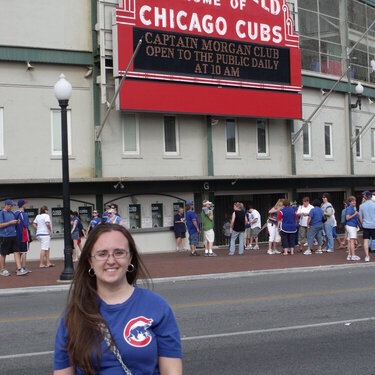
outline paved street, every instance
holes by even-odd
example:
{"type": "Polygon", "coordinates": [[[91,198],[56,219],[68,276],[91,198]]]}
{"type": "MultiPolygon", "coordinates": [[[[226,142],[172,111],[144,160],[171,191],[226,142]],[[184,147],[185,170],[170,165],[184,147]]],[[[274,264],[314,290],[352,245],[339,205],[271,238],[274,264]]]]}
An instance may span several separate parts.
{"type": "MultiPolygon", "coordinates": [[[[261,273],[245,277],[155,283],[155,289],[167,298],[172,305],[179,323],[183,340],[185,374],[317,374],[349,374],[364,375],[375,374],[375,368],[372,351],[375,346],[375,318],[374,307],[375,289],[374,266],[363,265],[362,267],[298,272],[286,270],[275,273],[261,273]]],[[[67,293],[63,291],[0,296],[0,335],[9,338],[0,342],[0,362],[1,374],[26,374],[35,375],[51,374],[52,366],[54,333],[67,293]]]]}

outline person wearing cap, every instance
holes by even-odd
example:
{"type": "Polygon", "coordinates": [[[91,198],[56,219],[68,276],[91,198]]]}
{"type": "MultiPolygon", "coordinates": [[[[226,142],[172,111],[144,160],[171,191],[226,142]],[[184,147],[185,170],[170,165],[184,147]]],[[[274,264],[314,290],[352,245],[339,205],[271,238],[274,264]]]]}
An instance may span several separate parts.
{"type": "Polygon", "coordinates": [[[205,250],[205,256],[213,257],[217,255],[212,251],[215,236],[214,229],[214,218],[212,206],[214,204],[208,200],[204,200],[202,204],[203,206],[201,214],[201,218],[205,250]]]}
{"type": "Polygon", "coordinates": [[[50,261],[50,244],[52,233],[51,219],[48,213],[48,207],[44,204],[40,209],[38,214],[33,221],[33,225],[35,229],[36,233],[36,238],[40,243],[41,247],[40,256],[40,268],[46,268],[55,266],[50,261]]]}
{"type": "Polygon", "coordinates": [[[365,200],[360,206],[359,211],[359,222],[361,223],[363,230],[363,243],[365,254],[365,262],[370,262],[369,251],[369,239],[375,239],[375,204],[371,199],[373,194],[367,190],[362,193],[362,195],[365,200]]]}
{"type": "Polygon", "coordinates": [[[15,218],[19,220],[19,222],[16,227],[16,232],[20,247],[20,252],[21,264],[22,268],[28,272],[32,272],[26,268],[26,261],[27,253],[29,249],[29,243],[31,242],[31,238],[29,230],[29,219],[28,215],[24,210],[28,200],[23,199],[19,199],[17,204],[19,208],[15,213],[15,218]]]}
{"type": "Polygon", "coordinates": [[[27,275],[29,273],[22,268],[21,264],[19,244],[16,233],[16,225],[20,222],[15,217],[14,213],[12,211],[12,207],[16,205],[10,198],[5,201],[4,209],[0,213],[0,241],[1,247],[0,252],[1,256],[0,261],[0,276],[10,276],[10,274],[5,268],[6,256],[12,253],[14,254],[14,257],[17,268],[16,275],[19,276],[27,275]]]}
{"type": "Polygon", "coordinates": [[[193,201],[187,201],[186,204],[186,223],[189,235],[189,242],[191,251],[190,256],[199,256],[200,254],[196,251],[196,247],[198,244],[199,240],[200,226],[198,218],[196,214],[193,209],[193,205],[194,205],[193,201]]]}

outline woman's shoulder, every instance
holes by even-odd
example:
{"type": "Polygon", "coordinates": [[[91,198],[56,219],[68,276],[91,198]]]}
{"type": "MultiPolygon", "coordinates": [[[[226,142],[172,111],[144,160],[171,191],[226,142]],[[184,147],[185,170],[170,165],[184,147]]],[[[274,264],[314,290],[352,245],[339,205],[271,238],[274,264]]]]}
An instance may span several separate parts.
{"type": "Polygon", "coordinates": [[[160,295],[152,290],[137,286],[135,289],[136,294],[136,298],[141,299],[146,302],[148,303],[157,304],[160,306],[165,305],[165,306],[169,306],[169,305],[165,298],[160,295]]]}

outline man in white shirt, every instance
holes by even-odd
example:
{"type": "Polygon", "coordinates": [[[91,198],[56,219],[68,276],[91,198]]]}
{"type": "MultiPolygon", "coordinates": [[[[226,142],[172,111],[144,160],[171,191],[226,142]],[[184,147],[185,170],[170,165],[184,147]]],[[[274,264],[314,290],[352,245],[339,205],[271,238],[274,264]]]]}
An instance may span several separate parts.
{"type": "Polygon", "coordinates": [[[303,200],[303,204],[298,208],[297,212],[297,216],[299,219],[299,245],[300,251],[304,251],[303,250],[304,243],[307,241],[307,237],[308,223],[307,225],[310,210],[314,207],[309,203],[309,197],[304,197],[303,200]]]}
{"type": "Polygon", "coordinates": [[[250,215],[249,219],[250,229],[250,242],[246,249],[250,249],[259,250],[258,241],[258,234],[260,233],[261,227],[261,216],[259,212],[251,206],[248,206],[248,211],[250,215]],[[255,243],[255,245],[253,248],[252,243],[254,239],[255,243]]]}

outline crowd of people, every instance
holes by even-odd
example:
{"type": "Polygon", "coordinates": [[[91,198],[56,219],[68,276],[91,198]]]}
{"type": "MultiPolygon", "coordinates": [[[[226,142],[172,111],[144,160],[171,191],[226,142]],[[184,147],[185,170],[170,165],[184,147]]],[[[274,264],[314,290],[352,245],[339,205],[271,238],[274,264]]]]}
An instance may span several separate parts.
{"type": "MultiPolygon", "coordinates": [[[[245,249],[259,250],[258,238],[261,231],[267,229],[268,233],[268,255],[280,254],[285,256],[294,255],[297,250],[305,255],[330,253],[334,252],[336,241],[339,248],[347,248],[347,261],[357,261],[361,259],[356,253],[356,249],[360,246],[358,231],[362,228],[363,232],[364,262],[370,262],[370,247],[375,249],[375,193],[366,190],[362,194],[362,201],[357,210],[357,201],[354,195],[345,200],[340,223],[345,229],[345,234],[342,241],[338,238],[335,211],[328,193],[322,194],[321,200],[315,198],[310,204],[310,198],[306,196],[302,200],[302,204],[298,206],[287,199],[279,199],[276,203],[268,212],[266,223],[262,227],[261,214],[251,205],[245,208],[242,202],[234,202],[232,215],[226,219],[222,229],[225,239],[225,243],[229,248],[228,256],[234,256],[238,240],[238,255],[243,255],[245,249]],[[277,247],[281,242],[281,252],[277,247]]],[[[184,211],[182,207],[175,216],[174,223],[177,251],[181,251],[184,246],[184,241],[187,231],[189,235],[190,256],[200,256],[196,250],[199,240],[199,235],[202,229],[205,256],[216,256],[213,250],[213,245],[215,237],[214,228],[214,208],[212,202],[205,200],[202,204],[202,211],[199,218],[194,209],[194,201],[186,201],[186,214],[184,218],[184,211]]]]}

